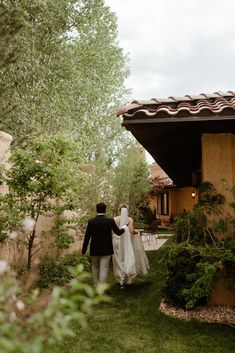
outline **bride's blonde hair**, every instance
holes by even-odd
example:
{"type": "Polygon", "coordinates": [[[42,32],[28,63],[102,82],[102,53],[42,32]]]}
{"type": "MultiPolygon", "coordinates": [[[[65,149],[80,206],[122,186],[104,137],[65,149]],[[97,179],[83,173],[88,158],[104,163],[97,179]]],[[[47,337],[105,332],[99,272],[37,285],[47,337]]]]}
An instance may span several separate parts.
{"type": "Polygon", "coordinates": [[[122,203],[121,205],[120,203],[119,210],[120,212],[122,208],[127,208],[128,210],[128,205],[126,203],[122,203]]]}

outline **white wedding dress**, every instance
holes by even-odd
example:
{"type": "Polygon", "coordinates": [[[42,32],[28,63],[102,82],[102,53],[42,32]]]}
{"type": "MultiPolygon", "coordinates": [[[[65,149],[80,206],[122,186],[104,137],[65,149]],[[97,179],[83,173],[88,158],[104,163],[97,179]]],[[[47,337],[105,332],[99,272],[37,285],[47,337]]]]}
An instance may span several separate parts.
{"type": "Polygon", "coordinates": [[[140,234],[138,233],[139,234],[134,234],[131,238],[133,249],[135,257],[136,274],[141,275],[145,275],[148,273],[149,267],[149,262],[146,254],[144,248],[142,240],[140,234]]]}
{"type": "MultiPolygon", "coordinates": [[[[135,276],[138,274],[142,275],[147,273],[149,266],[147,257],[144,250],[142,241],[139,234],[131,236],[128,227],[127,230],[120,236],[113,235],[113,247],[114,251],[113,260],[113,268],[115,277],[117,281],[121,285],[126,284],[130,284],[135,276]]],[[[127,208],[122,208],[120,216],[113,218],[119,227],[128,223],[129,220],[127,208]]]]}

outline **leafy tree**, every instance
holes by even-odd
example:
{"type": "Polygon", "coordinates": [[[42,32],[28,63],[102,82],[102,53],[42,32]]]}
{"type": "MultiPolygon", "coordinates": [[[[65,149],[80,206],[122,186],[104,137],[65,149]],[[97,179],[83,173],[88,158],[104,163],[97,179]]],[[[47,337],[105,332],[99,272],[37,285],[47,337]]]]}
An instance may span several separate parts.
{"type": "MultiPolygon", "coordinates": [[[[115,107],[121,104],[127,92],[124,87],[124,80],[128,73],[126,65],[127,60],[122,51],[118,46],[117,35],[117,21],[115,15],[104,4],[104,0],[63,0],[59,1],[53,0],[40,1],[36,0],[16,0],[9,3],[13,12],[16,7],[18,16],[23,25],[18,27],[18,31],[9,34],[18,46],[17,62],[5,67],[1,72],[5,88],[1,101],[0,129],[10,133],[17,139],[33,134],[54,134],[60,132],[66,133],[73,136],[82,146],[88,162],[92,162],[100,156],[105,156],[107,163],[111,164],[119,153],[121,143],[123,139],[119,120],[114,117],[115,107]]],[[[3,21],[7,22],[9,15],[5,15],[3,21]]]]}
{"type": "Polygon", "coordinates": [[[0,84],[0,103],[1,109],[0,118],[1,120],[14,110],[15,104],[11,101],[7,99],[5,93],[10,90],[11,82],[5,79],[5,73],[10,69],[10,65],[16,64],[19,54],[20,46],[16,38],[20,30],[23,26],[23,19],[20,12],[18,7],[15,1],[8,1],[0,0],[0,73],[1,77],[0,84]]]}
{"type": "Polygon", "coordinates": [[[89,143],[86,143],[88,155],[88,162],[101,158],[106,160],[111,165],[116,156],[120,154],[120,144],[122,145],[125,138],[121,133],[120,120],[114,117],[114,111],[118,105],[122,104],[125,97],[128,92],[124,87],[124,79],[128,76],[128,71],[126,65],[127,60],[123,53],[122,49],[118,47],[117,32],[117,20],[115,15],[104,4],[104,0],[84,0],[82,10],[81,8],[77,29],[79,36],[79,40],[77,44],[74,48],[75,52],[74,56],[77,60],[78,73],[81,79],[80,91],[83,92],[77,98],[77,103],[80,102],[78,110],[85,119],[79,119],[78,122],[83,131],[89,139],[89,143]]]}
{"type": "Polygon", "coordinates": [[[113,181],[113,171],[108,169],[105,160],[94,160],[93,164],[88,164],[81,167],[84,172],[84,183],[83,183],[80,195],[82,199],[81,202],[84,212],[88,217],[94,214],[95,210],[95,205],[99,202],[105,202],[108,206],[108,212],[113,211],[113,205],[112,207],[114,201],[112,179],[113,181]]]}
{"type": "MultiPolygon", "coordinates": [[[[6,174],[6,179],[9,190],[7,197],[8,202],[5,206],[9,213],[9,218],[13,212],[17,213],[19,217],[23,220],[22,226],[26,237],[25,242],[28,253],[27,268],[30,269],[33,255],[40,250],[42,239],[37,239],[36,230],[37,222],[40,215],[44,215],[59,216],[65,209],[74,209],[81,180],[81,175],[78,167],[79,161],[79,149],[76,143],[73,144],[66,139],[57,137],[57,138],[47,140],[37,139],[30,140],[28,144],[25,148],[17,148],[12,152],[11,161],[12,165],[6,174]]],[[[73,240],[67,233],[60,233],[55,233],[57,239],[57,243],[63,248],[67,248],[73,240]]]]}
{"type": "Polygon", "coordinates": [[[19,45],[17,44],[16,37],[17,34],[23,25],[23,20],[21,14],[17,5],[16,1],[10,1],[0,0],[0,39],[1,37],[0,46],[0,69],[1,69],[16,62],[17,58],[17,54],[19,50],[19,45]]]}
{"type": "Polygon", "coordinates": [[[144,157],[140,152],[140,148],[137,145],[127,150],[125,156],[123,156],[114,171],[114,180],[113,180],[115,212],[117,212],[119,204],[124,202],[128,203],[129,207],[130,215],[134,218],[137,223],[143,223],[142,210],[146,205],[146,197],[149,190],[149,169],[144,157]]]}
{"type": "MultiPolygon", "coordinates": [[[[11,133],[15,137],[21,136],[32,131],[36,131],[43,126],[50,115],[51,99],[48,97],[53,90],[54,85],[60,80],[59,76],[55,82],[58,73],[59,65],[58,61],[53,60],[56,55],[61,54],[62,39],[60,37],[68,27],[66,22],[68,16],[62,16],[66,14],[66,6],[70,2],[61,0],[55,7],[55,1],[50,1],[40,2],[36,0],[30,1],[25,0],[19,1],[11,1],[11,6],[17,8],[17,12],[22,20],[24,24],[16,34],[15,39],[19,46],[17,62],[14,64],[6,67],[3,72],[4,82],[8,89],[4,93],[2,101],[4,106],[12,106],[15,108],[6,116],[2,115],[1,120],[2,129],[11,133]]],[[[54,119],[54,125],[56,125],[56,119],[54,119]]],[[[46,124],[47,129],[50,124],[46,124]]]]}

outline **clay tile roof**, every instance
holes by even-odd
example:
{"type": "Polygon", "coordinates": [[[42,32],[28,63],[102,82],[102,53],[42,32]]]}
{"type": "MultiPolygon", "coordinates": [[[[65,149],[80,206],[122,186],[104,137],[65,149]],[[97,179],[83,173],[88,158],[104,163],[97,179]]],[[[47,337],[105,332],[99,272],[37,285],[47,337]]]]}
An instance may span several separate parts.
{"type": "Polygon", "coordinates": [[[235,115],[235,91],[229,91],[225,92],[219,91],[212,94],[204,93],[197,95],[186,95],[182,97],[171,96],[167,98],[153,98],[149,100],[134,100],[131,104],[121,108],[117,111],[117,115],[123,115],[126,117],[133,117],[138,111],[149,117],[171,117],[198,116],[207,115],[211,116],[216,115],[230,114],[235,115]]]}

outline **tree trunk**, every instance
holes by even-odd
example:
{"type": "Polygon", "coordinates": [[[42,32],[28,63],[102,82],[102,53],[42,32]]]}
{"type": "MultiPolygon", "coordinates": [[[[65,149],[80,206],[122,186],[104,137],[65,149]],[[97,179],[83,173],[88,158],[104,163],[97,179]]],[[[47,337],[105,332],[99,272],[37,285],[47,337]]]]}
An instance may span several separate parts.
{"type": "Polygon", "coordinates": [[[31,235],[29,239],[28,246],[28,250],[27,265],[27,270],[30,271],[32,262],[32,256],[33,246],[35,235],[35,227],[34,230],[33,230],[31,235]]]}

